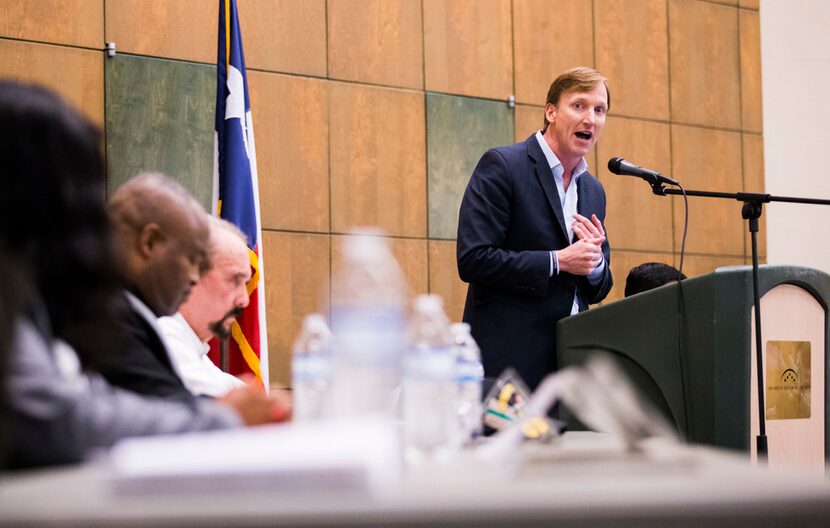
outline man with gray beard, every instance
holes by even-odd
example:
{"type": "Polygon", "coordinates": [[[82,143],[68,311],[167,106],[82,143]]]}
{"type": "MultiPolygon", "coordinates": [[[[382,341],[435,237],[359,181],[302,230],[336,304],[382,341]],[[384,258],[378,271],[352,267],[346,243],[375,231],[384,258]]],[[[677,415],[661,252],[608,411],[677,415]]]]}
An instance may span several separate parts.
{"type": "Polygon", "coordinates": [[[245,382],[219,369],[208,356],[209,348],[208,341],[215,336],[223,340],[229,337],[234,320],[250,302],[246,284],[252,276],[246,237],[238,228],[229,222],[216,217],[210,217],[210,237],[208,258],[212,266],[193,288],[188,299],[174,316],[159,317],[158,323],[172,361],[187,389],[194,394],[218,397],[245,382]]]}

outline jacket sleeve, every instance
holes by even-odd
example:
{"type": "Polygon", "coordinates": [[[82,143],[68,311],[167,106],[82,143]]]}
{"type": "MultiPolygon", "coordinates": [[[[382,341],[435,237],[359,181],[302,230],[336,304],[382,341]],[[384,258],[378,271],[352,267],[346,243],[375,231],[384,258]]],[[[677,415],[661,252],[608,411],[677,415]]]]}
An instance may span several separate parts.
{"type": "Polygon", "coordinates": [[[190,404],[144,397],[112,387],[97,375],[79,374],[73,378],[63,375],[55,362],[50,345],[38,330],[26,320],[20,320],[16,326],[12,344],[9,375],[7,380],[8,412],[3,426],[8,436],[12,466],[23,467],[80,461],[93,448],[110,446],[123,437],[222,429],[241,425],[241,418],[232,410],[214,402],[199,400],[190,404]]]}
{"type": "Polygon", "coordinates": [[[460,209],[457,238],[457,264],[460,277],[465,282],[495,286],[518,293],[541,296],[546,294],[550,279],[550,252],[545,250],[512,250],[506,247],[506,240],[511,220],[511,203],[514,190],[513,175],[502,154],[495,150],[489,150],[481,159],[474,171],[463,197],[460,209]]]}

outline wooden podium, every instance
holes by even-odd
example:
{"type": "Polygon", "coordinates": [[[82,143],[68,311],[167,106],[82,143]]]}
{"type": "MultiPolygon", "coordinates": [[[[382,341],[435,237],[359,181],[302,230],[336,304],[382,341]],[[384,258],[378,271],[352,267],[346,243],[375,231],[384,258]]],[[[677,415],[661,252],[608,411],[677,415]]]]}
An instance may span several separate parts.
{"type": "MultiPolygon", "coordinates": [[[[758,429],[751,266],[722,267],[710,274],[671,284],[584,312],[558,322],[557,351],[560,368],[582,362],[590,352],[604,352],[612,355],[644,395],[673,423],[688,441],[747,451],[755,459],[755,439],[758,429]]],[[[759,272],[761,303],[766,418],[770,466],[805,466],[821,472],[830,453],[830,421],[825,410],[828,398],[825,381],[828,376],[827,348],[828,317],[827,306],[830,299],[830,275],[813,269],[783,266],[761,266],[759,272]]]]}

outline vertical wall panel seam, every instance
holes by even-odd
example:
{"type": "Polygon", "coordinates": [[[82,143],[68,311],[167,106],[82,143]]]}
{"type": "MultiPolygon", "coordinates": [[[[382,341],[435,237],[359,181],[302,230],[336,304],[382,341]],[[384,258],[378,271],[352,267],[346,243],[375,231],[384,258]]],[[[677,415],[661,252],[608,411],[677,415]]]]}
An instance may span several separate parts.
{"type": "Polygon", "coordinates": [[[329,78],[329,38],[328,40],[329,33],[328,0],[324,0],[324,19],[325,31],[324,35],[325,45],[325,78],[329,78]]]}
{"type": "Polygon", "coordinates": [[[516,78],[517,74],[516,57],[515,21],[514,12],[514,4],[515,0],[510,0],[510,22],[511,44],[512,74],[512,86],[511,91],[517,104],[513,107],[514,119],[514,140],[515,138],[515,116],[518,104],[516,96],[516,78]]]}
{"type": "MultiPolygon", "coordinates": [[[[104,168],[106,177],[105,186],[105,192],[108,193],[110,186],[110,175],[109,168],[108,149],[107,106],[107,88],[108,84],[107,71],[108,66],[106,61],[115,59],[109,57],[106,51],[102,51],[103,56],[102,67],[103,90],[102,131],[104,168]]],[[[107,0],[102,0],[102,4],[103,42],[101,47],[105,48],[108,41],[106,18],[107,6],[107,0]]]]}
{"type": "Polygon", "coordinates": [[[596,70],[597,66],[596,50],[597,46],[597,38],[596,3],[597,0],[592,0],[591,6],[592,28],[592,56],[593,66],[596,70]]]}
{"type": "Polygon", "coordinates": [[[327,130],[327,146],[328,156],[327,165],[328,187],[328,235],[329,242],[328,255],[328,274],[329,280],[328,303],[327,309],[330,323],[331,321],[331,311],[330,309],[333,298],[333,288],[334,280],[333,273],[334,241],[332,233],[333,229],[333,209],[332,204],[333,200],[332,169],[332,147],[331,143],[333,122],[332,124],[332,83],[330,77],[329,50],[330,45],[329,34],[329,0],[325,0],[324,4],[325,8],[325,38],[326,60],[326,93],[327,109],[326,107],[328,125],[327,130]]]}
{"type": "MultiPolygon", "coordinates": [[[[746,185],[744,151],[744,138],[743,134],[744,126],[744,100],[742,72],[742,43],[741,20],[741,12],[739,8],[735,6],[738,53],[737,58],[737,74],[739,86],[739,120],[741,132],[740,137],[740,163],[741,191],[747,191],[746,185]]],[[[751,238],[748,233],[748,229],[742,229],[744,262],[746,265],[748,256],[751,260],[751,248],[749,254],[747,251],[747,244],[751,242],[751,238]]]]}
{"type": "Polygon", "coordinates": [[[420,5],[420,17],[422,40],[422,44],[421,48],[422,54],[422,75],[421,90],[426,92],[426,42],[425,44],[426,37],[425,32],[424,9],[424,0],[421,0],[420,5]]]}
{"type": "MultiPolygon", "coordinates": [[[[669,148],[670,166],[672,169],[672,177],[676,179],[678,177],[673,170],[674,156],[673,147],[674,125],[673,101],[672,94],[672,74],[671,65],[672,61],[671,52],[671,23],[670,0],[665,0],[666,15],[667,49],[666,47],[668,84],[669,112],[669,148]]],[[[677,245],[677,225],[675,211],[676,200],[670,196],[671,222],[672,244],[672,251],[675,257],[679,257],[679,249],[677,245]]]]}
{"type": "MultiPolygon", "coordinates": [[[[592,47],[592,65],[594,69],[598,69],[597,58],[597,51],[596,53],[598,35],[597,31],[596,8],[596,0],[592,0],[591,5],[592,47]]],[[[596,142],[593,147],[594,161],[596,165],[594,173],[599,179],[599,170],[600,166],[599,155],[599,151],[596,142]]]]}
{"type": "Polygon", "coordinates": [[[424,118],[424,156],[425,170],[424,174],[425,182],[425,204],[424,208],[425,220],[425,229],[424,238],[426,245],[426,255],[427,293],[432,292],[431,258],[429,249],[430,243],[430,217],[429,213],[430,207],[429,176],[429,155],[428,140],[429,136],[428,129],[428,115],[426,89],[426,45],[425,22],[425,11],[424,0],[421,0],[421,22],[422,44],[422,91],[424,118]]]}

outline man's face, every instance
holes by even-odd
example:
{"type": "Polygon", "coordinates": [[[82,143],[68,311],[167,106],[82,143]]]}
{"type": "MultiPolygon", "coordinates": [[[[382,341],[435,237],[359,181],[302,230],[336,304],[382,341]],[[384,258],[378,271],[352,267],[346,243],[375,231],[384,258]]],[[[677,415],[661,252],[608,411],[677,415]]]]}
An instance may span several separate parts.
{"type": "Polygon", "coordinates": [[[149,264],[146,271],[147,275],[144,285],[143,297],[155,314],[159,316],[174,314],[188,297],[192,289],[197,283],[207,264],[208,228],[206,218],[195,214],[174,224],[165,231],[160,228],[159,235],[151,250],[149,264]]]}
{"type": "Polygon", "coordinates": [[[545,110],[547,119],[550,123],[549,128],[545,135],[549,137],[552,143],[552,149],[563,164],[577,160],[585,156],[598,139],[604,127],[607,109],[607,93],[604,83],[600,83],[590,91],[582,92],[572,90],[564,92],[561,96],[557,105],[548,104],[545,110]]]}
{"type": "Polygon", "coordinates": [[[203,276],[194,290],[193,309],[202,312],[202,319],[207,322],[209,331],[214,335],[223,339],[228,337],[234,320],[249,303],[247,284],[251,277],[251,270],[247,247],[243,241],[234,235],[223,231],[218,241],[220,245],[213,255],[213,267],[203,276]],[[194,304],[198,299],[198,305],[194,304]]]}

